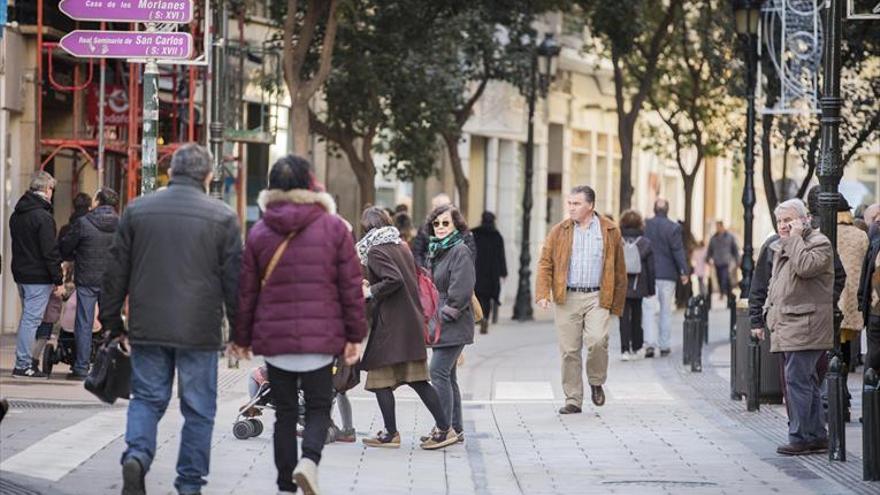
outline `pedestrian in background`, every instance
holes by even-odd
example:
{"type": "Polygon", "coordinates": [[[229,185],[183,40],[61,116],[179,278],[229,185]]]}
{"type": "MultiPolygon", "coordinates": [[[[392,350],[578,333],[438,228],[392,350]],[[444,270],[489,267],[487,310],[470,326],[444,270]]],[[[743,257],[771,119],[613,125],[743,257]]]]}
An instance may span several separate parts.
{"type": "Polygon", "coordinates": [[[336,214],[336,206],[330,194],[314,190],[308,160],[289,154],[277,161],[270,170],[268,189],[260,193],[258,202],[264,216],[250,229],[243,257],[239,292],[239,310],[231,353],[238,355],[257,354],[265,356],[276,418],[273,442],[279,493],[295,493],[298,486],[306,493],[318,492],[318,468],[331,419],[330,415],[333,397],[332,370],[334,358],[341,355],[349,366],[356,362],[360,344],[366,333],[361,271],[350,230],[336,214]],[[296,429],[298,415],[298,391],[301,387],[305,401],[305,427],[302,437],[302,457],[298,459],[296,429]]]}
{"type": "MultiPolygon", "coordinates": [[[[843,315],[840,331],[841,351],[846,370],[843,374],[845,384],[849,372],[853,371],[859,362],[852,362],[852,342],[858,342],[861,338],[861,331],[864,325],[864,319],[862,314],[859,310],[858,297],[858,290],[862,268],[869,244],[867,234],[854,225],[854,220],[848,202],[841,196],[838,203],[837,220],[838,225],[837,238],[837,251],[847,275],[843,292],[840,298],[838,306],[843,315]]],[[[846,395],[844,416],[846,421],[850,419],[850,395],[848,391],[846,395]]]]}
{"type": "Polygon", "coordinates": [[[705,296],[712,295],[708,292],[707,281],[708,274],[706,256],[707,249],[704,241],[698,241],[694,250],[691,256],[692,275],[697,278],[699,295],[705,296]]]}
{"type": "Polygon", "coordinates": [[[402,240],[409,246],[411,245],[415,236],[415,229],[413,225],[412,219],[406,211],[399,211],[393,215],[393,223],[399,232],[402,240]]]}
{"type": "MultiPolygon", "coordinates": [[[[429,253],[429,248],[431,241],[432,231],[429,213],[429,219],[421,226],[412,242],[412,247],[413,255],[418,265],[430,269],[431,263],[428,257],[429,253]]],[[[451,199],[446,193],[440,193],[432,198],[431,204],[432,212],[441,207],[453,205],[451,199]]],[[[462,232],[463,241],[470,250],[473,259],[476,261],[477,255],[477,248],[471,231],[462,232]]]]}
{"type": "Polygon", "coordinates": [[[671,338],[671,316],[673,308],[676,282],[686,283],[689,273],[682,238],[681,227],[668,218],[669,204],[665,199],[659,198],[654,203],[654,216],[646,222],[645,235],[651,242],[654,255],[656,297],[646,298],[643,304],[643,318],[645,329],[646,358],[654,358],[655,348],[659,347],[661,357],[670,354],[671,338]]]}
{"type": "Polygon", "coordinates": [[[567,199],[569,218],[555,225],[548,235],[538,262],[536,286],[536,301],[540,308],[549,309],[552,301],[556,306],[554,315],[561,355],[562,386],[567,399],[559,414],[581,413],[584,394],[582,348],[587,345],[587,375],[593,403],[597,406],[605,405],[603,385],[607,379],[608,359],[608,326],[611,314],[621,317],[625,303],[627,278],[621,233],[616,224],[595,211],[596,193],[587,185],[573,188],[567,199]]]}
{"type": "Polygon", "coordinates": [[[880,262],[880,203],[875,203],[865,209],[864,217],[869,229],[869,247],[862,266],[860,282],[858,292],[859,308],[862,312],[866,330],[867,347],[864,360],[866,368],[870,367],[880,371],[880,267],[877,266],[880,262]]]}
{"type": "Polygon", "coordinates": [[[477,248],[476,275],[475,293],[483,310],[484,316],[480,323],[480,334],[487,334],[490,317],[500,304],[500,297],[501,283],[508,275],[503,237],[497,229],[495,224],[496,218],[492,212],[484,211],[481,218],[481,225],[472,231],[477,248]]]}
{"type": "Polygon", "coordinates": [[[52,293],[61,294],[62,284],[61,258],[56,239],[56,226],[52,212],[52,199],[56,183],[54,178],[47,172],[39,171],[32,176],[28,190],[18,201],[9,221],[12,257],[11,267],[21,300],[22,310],[17,331],[15,362],[12,374],[13,378],[45,378],[45,374],[35,367],[31,352],[37,330],[41,323],[52,293]]]}
{"type": "MultiPolygon", "coordinates": [[[[58,235],[59,240],[65,236],[67,232],[79,218],[86,215],[93,207],[93,201],[91,196],[86,193],[80,192],[73,198],[73,210],[70,215],[67,223],[60,228],[58,235]]],[[[68,259],[64,261],[72,261],[72,258],[68,259]]]]}
{"type": "Polygon", "coordinates": [[[114,190],[105,187],[98,190],[94,197],[93,208],[90,212],[76,220],[71,227],[60,239],[59,244],[62,257],[74,260],[74,282],[76,286],[77,308],[75,328],[76,358],[68,379],[83,380],[88,376],[90,362],[93,324],[96,306],[101,295],[101,284],[109,259],[110,248],[119,220],[116,210],[118,206],[118,195],[114,190]]]}
{"type": "Polygon", "coordinates": [[[370,336],[360,367],[368,372],[365,389],[375,393],[386,428],[362,443],[372,447],[400,448],[400,437],[396,423],[394,389],[405,384],[416,392],[435,420],[435,427],[430,437],[422,443],[422,448],[431,450],[457,443],[457,437],[443,408],[436,390],[428,381],[427,355],[423,335],[419,330],[424,323],[418,288],[416,266],[409,249],[403,242],[397,229],[391,225],[392,219],[381,209],[372,206],[364,211],[361,218],[361,226],[365,234],[356,247],[361,263],[365,268],[364,296],[370,302],[371,316],[370,336]]]}
{"type": "Polygon", "coordinates": [[[461,213],[450,204],[434,209],[428,218],[430,241],[427,258],[430,263],[434,283],[439,293],[439,313],[442,320],[439,341],[434,344],[430,366],[431,380],[439,395],[444,411],[460,441],[464,439],[460,388],[457,379],[458,360],[465,346],[474,343],[474,315],[471,302],[475,284],[475,271],[472,251],[465,242],[465,238],[472,237],[461,213]]]}
{"type": "Polygon", "coordinates": [[[784,353],[786,397],[789,415],[789,443],[777,447],[777,453],[791,456],[827,452],[827,434],[825,429],[817,366],[820,356],[832,347],[834,266],[832,246],[828,238],[810,226],[807,208],[800,199],[792,199],[779,204],[775,210],[780,239],[769,246],[773,256],[773,268],[764,309],[765,319],[769,335],[760,330],[752,330],[758,338],[771,338],[771,352],[784,353]]]}
{"type": "Polygon", "coordinates": [[[122,456],[123,495],[145,494],[144,476],[150,468],[157,450],[156,439],[158,423],[167,409],[176,375],[183,421],[174,487],[182,494],[200,493],[209,471],[211,443],[217,399],[218,355],[224,344],[221,328],[224,310],[231,326],[235,323],[241,249],[240,232],[237,217],[232,209],[206,194],[212,175],[212,159],[207,149],[196,144],[187,144],[176,150],[171,159],[171,180],[167,189],[137,198],[123,212],[111,247],[101,290],[100,321],[114,338],[127,334],[131,350],[131,399],[129,403],[125,439],[127,447],[122,456]],[[122,312],[127,297],[128,330],[123,327],[122,312]]]}
{"type": "Polygon", "coordinates": [[[622,360],[626,361],[644,357],[642,318],[642,307],[643,299],[654,295],[655,291],[654,262],[654,256],[650,240],[644,236],[644,223],[640,214],[634,210],[628,210],[622,213],[620,226],[624,244],[624,258],[627,270],[626,302],[620,319],[621,351],[622,360]]]}
{"type": "Polygon", "coordinates": [[[704,260],[714,265],[719,287],[719,295],[729,298],[732,296],[731,273],[738,266],[740,253],[735,237],[725,228],[723,221],[719,220],[716,223],[716,231],[710,239],[704,260]]]}

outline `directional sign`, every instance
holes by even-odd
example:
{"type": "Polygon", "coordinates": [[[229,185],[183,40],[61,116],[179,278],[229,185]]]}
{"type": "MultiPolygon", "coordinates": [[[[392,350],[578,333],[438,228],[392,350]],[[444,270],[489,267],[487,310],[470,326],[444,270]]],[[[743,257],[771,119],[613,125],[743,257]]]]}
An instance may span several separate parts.
{"type": "Polygon", "coordinates": [[[73,19],[84,21],[158,22],[156,23],[190,23],[193,18],[193,5],[192,0],[60,0],[59,9],[73,19]]]}
{"type": "Polygon", "coordinates": [[[193,51],[193,41],[190,33],[166,32],[139,32],[117,31],[77,30],[68,34],[61,39],[59,44],[62,48],[73,56],[85,58],[151,58],[174,59],[190,59],[193,51]]]}

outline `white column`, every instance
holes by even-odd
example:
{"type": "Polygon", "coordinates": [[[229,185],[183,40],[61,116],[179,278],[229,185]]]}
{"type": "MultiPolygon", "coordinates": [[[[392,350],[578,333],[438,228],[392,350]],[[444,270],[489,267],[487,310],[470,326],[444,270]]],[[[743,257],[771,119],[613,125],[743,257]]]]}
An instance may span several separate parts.
{"type": "Polygon", "coordinates": [[[488,139],[486,155],[486,196],[485,201],[487,209],[498,214],[499,212],[498,196],[499,180],[499,139],[494,137],[488,139]]]}
{"type": "MultiPolygon", "coordinates": [[[[571,149],[572,139],[572,129],[567,125],[563,127],[563,140],[562,163],[562,182],[561,186],[562,190],[562,201],[564,202],[568,193],[574,185],[572,178],[573,171],[572,166],[572,153],[571,149]]],[[[552,219],[551,223],[561,220],[562,219],[552,219]]]]}
{"type": "Polygon", "coordinates": [[[509,279],[502,289],[502,300],[511,301],[515,298],[518,275],[520,247],[520,236],[516,234],[521,230],[521,198],[519,194],[519,184],[521,180],[521,172],[517,158],[519,143],[507,140],[501,140],[498,147],[497,226],[505,241],[505,252],[509,275],[509,279]]]}
{"type": "MultiPolygon", "coordinates": [[[[458,142],[458,151],[461,162],[463,172],[466,178],[470,178],[471,175],[470,170],[470,153],[471,135],[468,133],[464,133],[462,137],[458,142]]],[[[456,187],[455,192],[456,204],[461,204],[461,196],[456,187]]]]}

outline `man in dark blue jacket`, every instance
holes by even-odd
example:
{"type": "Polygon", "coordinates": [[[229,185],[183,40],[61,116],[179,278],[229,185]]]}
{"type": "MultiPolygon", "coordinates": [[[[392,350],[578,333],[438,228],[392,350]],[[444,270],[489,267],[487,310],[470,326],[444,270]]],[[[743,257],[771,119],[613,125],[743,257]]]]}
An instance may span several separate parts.
{"type": "Polygon", "coordinates": [[[645,298],[644,319],[646,348],[645,358],[654,357],[655,346],[659,346],[661,356],[666,356],[670,353],[671,317],[675,294],[676,280],[686,283],[688,279],[688,270],[680,225],[668,219],[669,204],[665,199],[657,198],[654,207],[655,216],[646,222],[645,236],[650,240],[653,248],[656,285],[656,298],[645,298]],[[659,309],[659,323],[657,316],[659,309]]]}
{"type": "Polygon", "coordinates": [[[96,305],[100,296],[102,279],[110,256],[110,249],[119,220],[116,210],[118,203],[118,194],[110,188],[101,188],[95,195],[92,210],[72,224],[59,241],[61,253],[64,258],[74,260],[77,305],[75,325],[76,357],[69,379],[84,380],[88,374],[91,351],[91,343],[96,305]]]}
{"type": "Polygon", "coordinates": [[[41,322],[53,290],[59,291],[62,283],[61,260],[55,236],[56,230],[51,203],[56,181],[49,173],[41,171],[34,174],[27,191],[17,203],[9,221],[12,246],[12,260],[11,267],[14,279],[17,284],[22,304],[22,313],[17,332],[16,356],[12,377],[17,378],[46,378],[33,364],[31,351],[37,329],[41,322]]]}

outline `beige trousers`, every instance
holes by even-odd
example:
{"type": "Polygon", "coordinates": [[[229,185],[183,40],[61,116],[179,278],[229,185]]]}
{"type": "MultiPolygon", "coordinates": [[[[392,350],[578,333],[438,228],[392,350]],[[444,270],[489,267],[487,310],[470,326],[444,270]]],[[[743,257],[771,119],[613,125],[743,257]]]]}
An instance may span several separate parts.
{"type": "Polygon", "coordinates": [[[608,345],[609,339],[608,326],[611,312],[599,306],[599,291],[591,293],[567,292],[565,304],[557,304],[554,311],[561,356],[562,387],[566,397],[566,403],[581,407],[583,402],[583,376],[582,349],[586,344],[587,356],[586,374],[590,385],[602,385],[606,382],[608,363],[608,345]]]}

